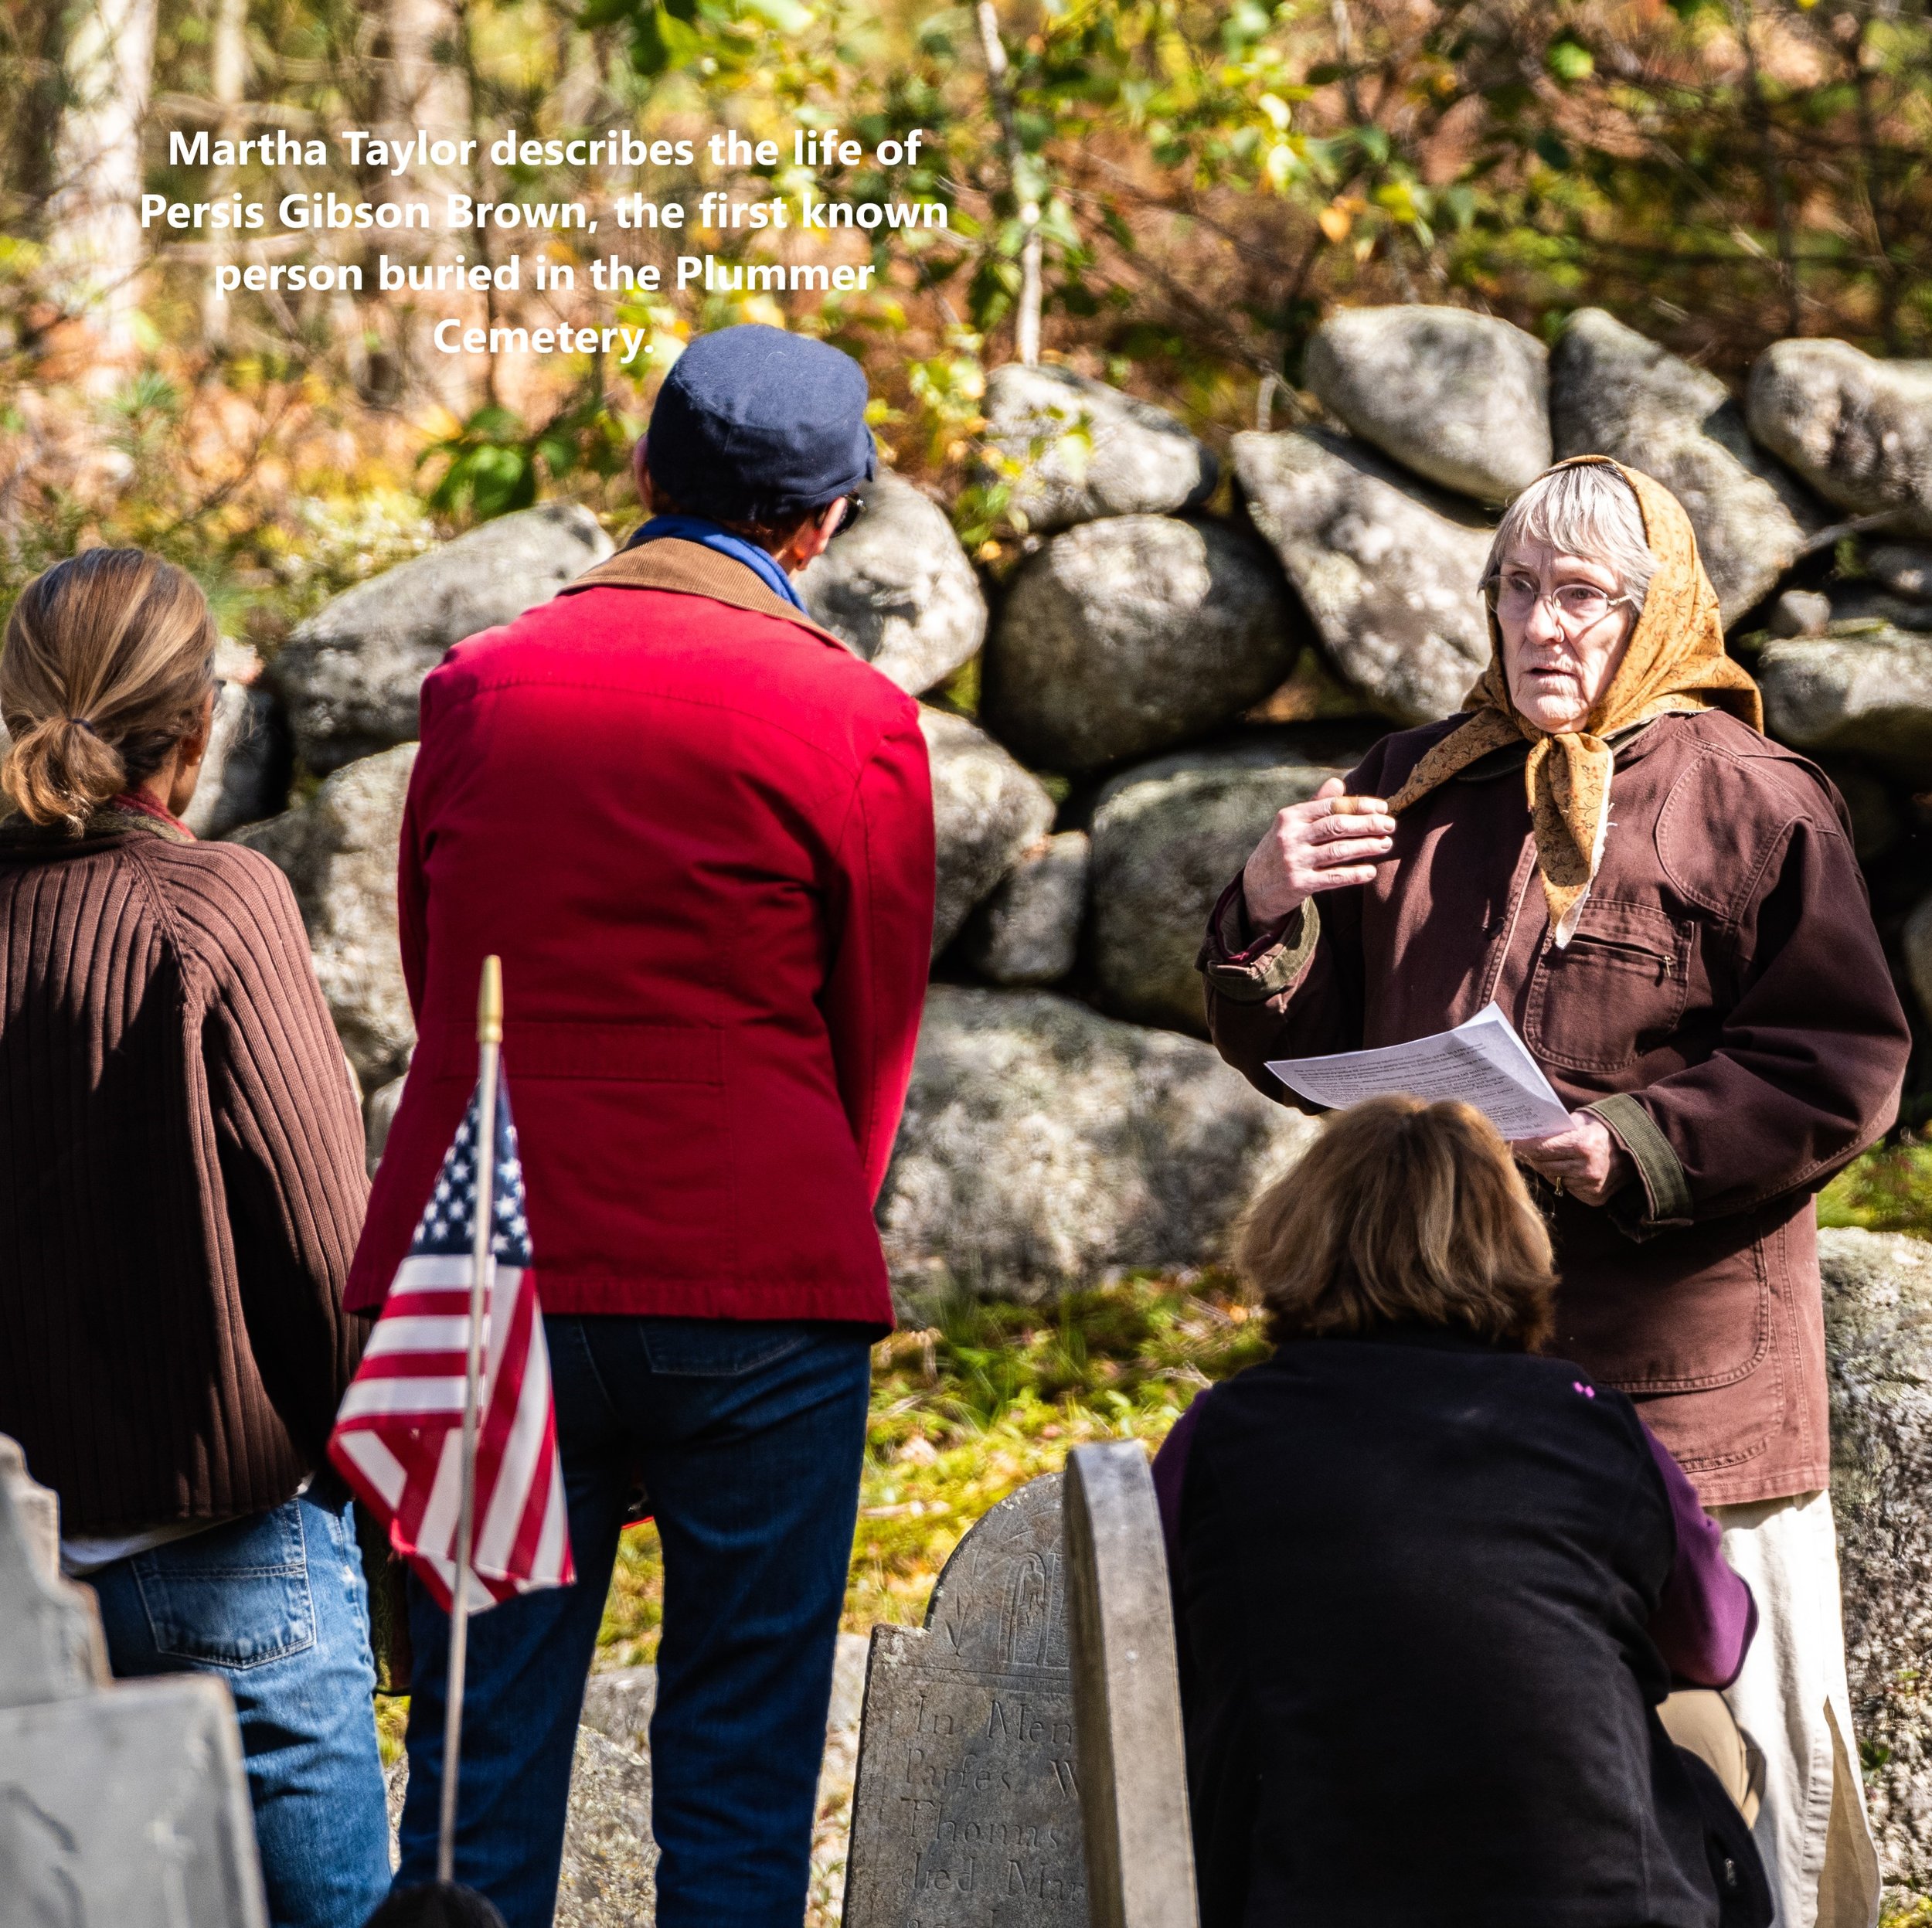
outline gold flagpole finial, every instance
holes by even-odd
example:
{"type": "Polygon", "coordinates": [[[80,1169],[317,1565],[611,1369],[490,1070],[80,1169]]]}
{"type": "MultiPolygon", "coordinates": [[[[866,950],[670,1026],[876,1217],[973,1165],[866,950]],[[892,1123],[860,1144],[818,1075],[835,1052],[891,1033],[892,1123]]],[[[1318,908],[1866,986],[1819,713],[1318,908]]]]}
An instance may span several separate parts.
{"type": "Polygon", "coordinates": [[[480,982],[478,1009],[478,1041],[482,1044],[501,1044],[503,1034],[503,998],[500,958],[492,953],[484,959],[480,982]]]}

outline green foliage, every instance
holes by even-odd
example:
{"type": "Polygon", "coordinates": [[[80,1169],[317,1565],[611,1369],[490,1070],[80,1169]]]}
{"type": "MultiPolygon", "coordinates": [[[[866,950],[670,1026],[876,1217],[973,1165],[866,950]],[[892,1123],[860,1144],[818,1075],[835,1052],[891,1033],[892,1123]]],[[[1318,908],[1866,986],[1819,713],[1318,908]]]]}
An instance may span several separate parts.
{"type": "Polygon", "coordinates": [[[1932,1239],[1932,1145],[1909,1143],[1879,1146],[1852,1162],[1829,1182],[1818,1200],[1818,1222],[1823,1226],[1906,1233],[1932,1239]]]}
{"type": "MultiPolygon", "coordinates": [[[[23,559],[71,539],[160,539],[247,596],[285,553],[293,503],[318,473],[342,479],[329,500],[418,483],[430,511],[455,525],[563,492],[615,515],[624,502],[621,442],[645,415],[652,386],[690,332],[747,319],[782,321],[838,342],[867,364],[884,440],[903,469],[943,479],[975,553],[1016,536],[1009,475],[971,462],[986,369],[1009,357],[1036,256],[1046,351],[1171,401],[1213,435],[1252,421],[1261,384],[1299,379],[1308,336],[1335,304],[1422,300],[1481,305],[1549,337],[1572,308],[1596,302],[1733,379],[1778,335],[1840,335],[1900,355],[1932,351],[1932,21],[1889,0],[1681,0],[1660,9],[1605,0],[995,0],[1002,80],[995,84],[973,6],[917,0],[464,0],[427,53],[437,117],[478,134],[593,137],[612,127],[696,141],[692,163],[628,172],[478,159],[466,185],[481,197],[591,198],[632,188],[689,205],[700,192],[939,202],[944,228],[852,232],[879,272],[866,293],[785,306],[764,294],[626,291],[615,319],[648,328],[653,353],[620,368],[594,355],[453,366],[425,345],[431,304],[307,293],[231,301],[221,342],[201,342],[206,241],[157,235],[137,337],[145,346],[125,412],[100,429],[144,465],[193,449],[206,486],[64,474],[47,456],[44,406],[76,373],[49,256],[48,136],[59,114],[62,0],[23,0],[0,24],[0,70],[24,103],[0,148],[0,476],[32,464],[34,487],[0,491],[0,541],[23,559]],[[835,128],[861,147],[857,162],[800,163],[793,132],[835,128]],[[266,411],[224,430],[233,462],[207,461],[211,392],[266,411]],[[707,138],[725,128],[777,145],[777,162],[722,163],[707,138]],[[878,145],[918,131],[919,153],[882,164],[878,145]],[[288,446],[335,436],[325,461],[288,446]]],[[[387,0],[247,0],[247,94],[260,123],[326,128],[389,124],[387,0]]],[[[153,82],[168,124],[213,118],[214,15],[162,9],[153,82]]],[[[680,247],[766,259],[774,241],[739,229],[614,239],[611,220],[597,242],[559,233],[547,246],[579,281],[557,307],[589,318],[590,264],[608,246],[665,268],[680,247]]],[[[226,175],[172,164],[151,141],[148,185],[187,199],[230,191],[272,201],[288,184],[253,162],[226,175]]],[[[396,184],[338,159],[306,184],[356,198],[386,198],[396,184]]],[[[546,320],[552,298],[526,284],[502,308],[546,320]]]]}

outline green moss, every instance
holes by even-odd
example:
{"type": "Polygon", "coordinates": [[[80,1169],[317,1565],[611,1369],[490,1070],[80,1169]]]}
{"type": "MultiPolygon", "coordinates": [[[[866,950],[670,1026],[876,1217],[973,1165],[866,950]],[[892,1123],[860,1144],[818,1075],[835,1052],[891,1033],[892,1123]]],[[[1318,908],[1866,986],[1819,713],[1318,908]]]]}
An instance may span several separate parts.
{"type": "Polygon", "coordinates": [[[1862,1155],[1835,1176],[1818,1200],[1820,1226],[1907,1233],[1932,1239],[1932,1145],[1904,1144],[1879,1148],[1862,1155]]]}

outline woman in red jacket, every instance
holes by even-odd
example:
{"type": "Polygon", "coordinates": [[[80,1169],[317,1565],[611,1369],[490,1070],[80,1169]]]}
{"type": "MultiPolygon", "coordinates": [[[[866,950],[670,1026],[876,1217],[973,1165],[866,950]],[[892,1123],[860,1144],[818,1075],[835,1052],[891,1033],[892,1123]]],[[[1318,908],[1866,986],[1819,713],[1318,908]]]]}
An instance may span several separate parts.
{"type": "MultiPolygon", "coordinates": [[[[863,377],[847,356],[781,330],[745,326],[695,341],[662,389],[639,478],[655,514],[626,549],[548,605],[457,647],[428,680],[400,854],[401,938],[420,1038],[376,1185],[349,1302],[380,1304],[469,1095],[479,962],[503,958],[505,1077],[514,1093],[538,1288],[545,1311],[578,1584],[496,1607],[471,1632],[456,1872],[522,1928],[551,1920],[577,1713],[627,1500],[641,1471],[664,1539],[666,1601],[652,1741],[658,1920],[798,1926],[806,1899],[811,1826],[868,1406],[870,1343],[891,1324],[890,1296],[871,1209],[893,1144],[921,1011],[932,923],[934,828],[917,706],[804,615],[787,576],[824,549],[872,471],[863,377]]],[[[446,1622],[426,1594],[412,1600],[417,1681],[400,1882],[426,1879],[434,1862],[446,1622]]]]}

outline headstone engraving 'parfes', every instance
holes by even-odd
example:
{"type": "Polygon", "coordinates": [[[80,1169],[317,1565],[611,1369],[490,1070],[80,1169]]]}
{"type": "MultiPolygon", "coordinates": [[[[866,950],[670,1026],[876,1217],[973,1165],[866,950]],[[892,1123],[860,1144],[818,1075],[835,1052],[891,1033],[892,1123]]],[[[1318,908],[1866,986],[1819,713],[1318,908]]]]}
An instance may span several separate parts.
{"type": "Polygon", "coordinates": [[[922,1630],[881,1626],[873,1634],[864,1708],[843,1919],[844,1928],[1085,1928],[1087,1915],[1061,1550],[1061,1478],[1037,1479],[991,1511],[961,1541],[938,1579],[922,1630]]]}
{"type": "Polygon", "coordinates": [[[0,1437],[0,1923],[40,1928],[264,1928],[267,1917],[238,1733],[227,1688],[212,1678],[189,1675],[108,1685],[91,1594],[61,1579],[49,1559],[59,1533],[52,1495],[29,1480],[15,1443],[0,1437]]]}

